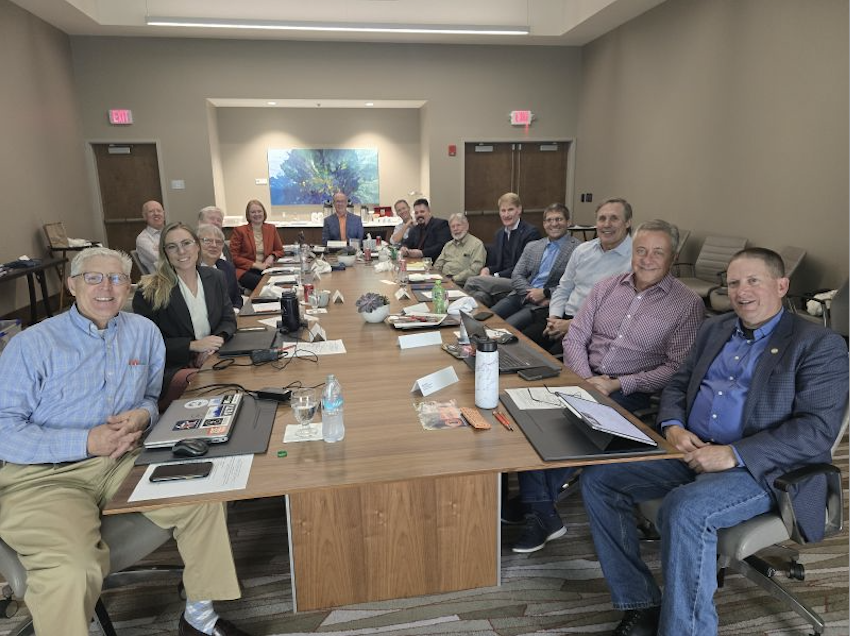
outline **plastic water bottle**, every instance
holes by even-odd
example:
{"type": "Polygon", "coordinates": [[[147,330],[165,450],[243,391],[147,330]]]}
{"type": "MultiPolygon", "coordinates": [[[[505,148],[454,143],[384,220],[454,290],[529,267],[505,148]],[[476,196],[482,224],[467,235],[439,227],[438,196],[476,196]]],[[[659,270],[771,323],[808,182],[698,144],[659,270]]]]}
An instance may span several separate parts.
{"type": "Polygon", "coordinates": [[[343,417],[343,409],[344,405],[342,389],[340,383],[333,374],[327,376],[326,384],[322,394],[322,429],[324,441],[330,443],[341,441],[345,435],[345,429],[343,417]]]}
{"type": "Polygon", "coordinates": [[[299,248],[300,264],[300,271],[303,276],[310,271],[309,262],[309,252],[310,248],[307,243],[301,243],[299,248]]]}
{"type": "Polygon", "coordinates": [[[495,409],[498,404],[499,380],[499,360],[497,344],[493,339],[478,339],[473,337],[476,343],[475,370],[475,405],[482,409],[495,409]]]}
{"type": "Polygon", "coordinates": [[[446,292],[441,283],[438,279],[432,289],[433,310],[435,314],[447,314],[447,301],[446,292]]]}

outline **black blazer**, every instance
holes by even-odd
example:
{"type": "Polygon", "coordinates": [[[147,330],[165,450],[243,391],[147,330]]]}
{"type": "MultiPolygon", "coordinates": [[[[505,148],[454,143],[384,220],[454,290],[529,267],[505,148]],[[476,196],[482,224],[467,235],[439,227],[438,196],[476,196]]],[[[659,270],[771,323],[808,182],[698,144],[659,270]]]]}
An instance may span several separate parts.
{"type": "MultiPolygon", "coordinates": [[[[765,490],[776,496],[773,481],[781,474],[808,464],[831,461],[830,450],[840,429],[848,391],[848,360],[846,344],[839,335],[786,311],[780,320],[756,366],[743,411],[743,438],[734,444],[749,471],[765,490]]],[[[737,316],[731,312],[710,319],[703,323],[689,357],[674,375],[662,393],[658,422],[675,419],[687,424],[687,419],[708,369],[730,337],[737,324],[737,316]]],[[[800,486],[792,495],[793,507],[803,535],[810,541],[821,540],[824,531],[825,479],[816,478],[800,486]]]]}
{"type": "Polygon", "coordinates": [[[513,232],[509,242],[504,227],[498,230],[495,235],[493,244],[488,249],[488,256],[486,265],[490,271],[491,275],[497,274],[502,278],[511,278],[514,267],[518,261],[526,245],[530,242],[541,238],[540,233],[536,227],[520,219],[518,226],[513,232]]]}
{"type": "MultiPolygon", "coordinates": [[[[196,340],[188,308],[178,286],[174,285],[168,305],[155,311],[143,295],[140,287],[133,299],[133,307],[134,313],[144,316],[154,322],[162,333],[166,349],[165,374],[163,386],[167,388],[176,371],[190,364],[193,354],[189,348],[191,341],[196,340]]],[[[208,317],[212,335],[219,335],[228,341],[236,331],[236,320],[223,273],[216,268],[202,267],[198,269],[204,291],[208,317]]]]}
{"type": "Polygon", "coordinates": [[[450,229],[447,220],[431,216],[432,217],[428,224],[424,226],[415,225],[411,228],[407,239],[403,240],[403,245],[411,249],[420,249],[419,245],[424,234],[424,241],[422,247],[423,257],[428,257],[434,260],[439,256],[443,248],[452,238],[450,229]]]}

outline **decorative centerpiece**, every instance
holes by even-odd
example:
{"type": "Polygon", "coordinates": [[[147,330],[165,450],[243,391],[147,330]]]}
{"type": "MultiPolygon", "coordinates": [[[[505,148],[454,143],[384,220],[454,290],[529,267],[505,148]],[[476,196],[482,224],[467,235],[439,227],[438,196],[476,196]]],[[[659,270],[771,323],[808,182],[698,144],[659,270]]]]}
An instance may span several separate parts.
{"type": "Polygon", "coordinates": [[[390,302],[387,296],[372,292],[368,292],[360,297],[355,303],[358,311],[367,323],[378,323],[385,320],[389,314],[390,306],[390,302]]]}
{"type": "Polygon", "coordinates": [[[349,267],[354,265],[356,261],[356,257],[357,251],[354,247],[348,246],[341,249],[337,254],[337,262],[349,267]]]}

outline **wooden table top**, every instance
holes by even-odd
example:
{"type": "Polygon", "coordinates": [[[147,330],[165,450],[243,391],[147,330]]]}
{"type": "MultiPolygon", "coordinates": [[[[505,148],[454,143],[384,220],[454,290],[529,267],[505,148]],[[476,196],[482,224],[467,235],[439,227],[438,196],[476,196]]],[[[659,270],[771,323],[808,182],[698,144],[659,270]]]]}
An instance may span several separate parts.
{"type": "MultiPolygon", "coordinates": [[[[189,390],[220,382],[236,382],[248,390],[285,386],[299,380],[305,387],[323,383],[330,372],[338,377],[344,393],[346,434],[344,441],[331,444],[320,441],[282,444],[285,426],[296,422],[287,404],[279,405],[267,453],[255,455],[247,489],[193,497],[130,503],[126,502],[144,469],[136,466],[106,509],[106,513],[137,511],[203,500],[233,500],[275,496],[315,489],[451,475],[522,470],[625,460],[543,462],[516,424],[512,432],[499,425],[489,412],[482,412],[492,424],[492,429],[480,431],[468,427],[427,431],[420,424],[413,405],[423,399],[445,401],[454,398],[459,406],[474,406],[474,374],[466,365],[435,346],[404,350],[399,349],[396,337],[404,333],[384,323],[368,324],[357,313],[354,302],[362,293],[373,291],[389,296],[393,313],[416,301],[396,301],[392,295],[398,287],[380,281],[393,278],[390,273],[376,274],[371,266],[360,265],[324,276],[318,283],[318,288],[343,292],[345,303],[328,305],[328,313],[319,316],[329,340],[343,339],[347,354],[318,357],[318,362],[296,357],[281,371],[267,365],[256,367],[232,367],[226,370],[200,373],[189,390]],[[410,392],[415,380],[447,366],[453,366],[460,381],[426,398],[410,392]],[[286,449],[287,457],[277,458],[278,450],[286,449]]],[[[547,386],[580,385],[591,388],[566,367],[559,377],[546,379],[547,386]]],[[[542,386],[544,382],[526,382],[514,374],[500,375],[500,390],[516,387],[542,386]]],[[[663,439],[629,415],[669,453],[673,452],[663,439]]],[[[440,329],[444,343],[455,342],[453,327],[440,329]]],[[[239,317],[240,326],[255,325],[260,317],[239,317]]],[[[487,321],[488,328],[506,326],[496,315],[487,321]]],[[[679,455],[665,454],[650,459],[661,459],[679,455]]],[[[520,336],[528,345],[536,345],[520,336]]],[[[239,363],[249,362],[241,356],[239,363]]]]}

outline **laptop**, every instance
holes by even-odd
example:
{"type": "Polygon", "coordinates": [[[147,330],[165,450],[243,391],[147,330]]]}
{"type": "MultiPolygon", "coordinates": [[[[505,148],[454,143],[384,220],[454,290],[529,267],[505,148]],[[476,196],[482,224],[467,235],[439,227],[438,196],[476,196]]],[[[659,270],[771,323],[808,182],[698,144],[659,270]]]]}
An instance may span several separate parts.
{"type": "MultiPolygon", "coordinates": [[[[499,373],[515,373],[527,368],[538,367],[545,367],[560,371],[561,366],[544,354],[538,352],[522,343],[513,342],[498,345],[499,361],[499,373]]],[[[470,339],[476,336],[483,338],[488,338],[486,328],[484,323],[475,319],[468,313],[460,311],[461,319],[470,339]]],[[[465,363],[474,370],[475,366],[475,360],[474,355],[463,359],[465,363]]]]}
{"type": "Polygon", "coordinates": [[[254,327],[248,327],[238,328],[231,339],[224,344],[217,352],[219,356],[230,357],[228,356],[248,355],[257,350],[269,349],[276,346],[279,338],[279,332],[275,329],[261,325],[254,327]]]}
{"type": "Polygon", "coordinates": [[[244,397],[242,392],[209,398],[196,398],[175,400],[162,415],[144,442],[145,448],[169,448],[178,442],[187,439],[201,438],[211,443],[223,443],[229,439],[244,397]]]}

